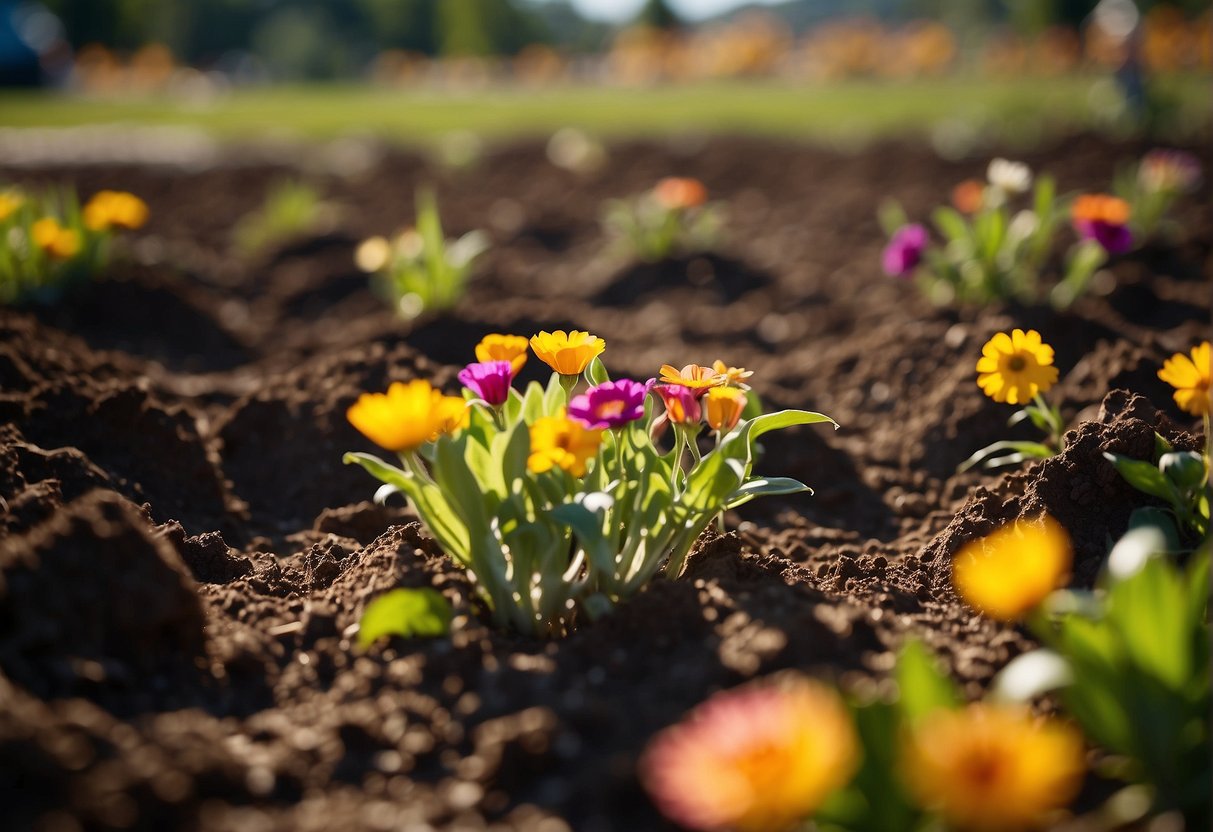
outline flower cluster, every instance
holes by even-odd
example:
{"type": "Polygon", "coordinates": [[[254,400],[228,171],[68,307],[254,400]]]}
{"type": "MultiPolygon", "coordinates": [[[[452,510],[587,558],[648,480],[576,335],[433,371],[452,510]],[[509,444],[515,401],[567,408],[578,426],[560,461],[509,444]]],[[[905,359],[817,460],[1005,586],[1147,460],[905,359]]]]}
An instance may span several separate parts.
{"type": "Polygon", "coordinates": [[[476,359],[459,373],[464,396],[446,396],[423,380],[392,384],[385,394],[363,394],[348,411],[349,421],[371,441],[400,455],[401,468],[364,453],[346,454],[345,461],[359,464],[384,483],[376,498],[405,494],[442,547],[472,574],[485,606],[499,625],[530,634],[556,635],[566,630],[576,615],[596,616],[640,589],[660,569],[677,578],[694,542],[713,518],[756,497],[807,491],[797,480],[754,476],[755,442],[764,433],[789,426],[833,421],[820,414],[797,410],[747,416],[749,371],[724,364],[661,367],[660,380],[609,379],[600,359],[606,342],[586,331],[554,331],[532,337],[492,334],[475,346],[476,359]],[[529,350],[554,371],[546,387],[533,383],[522,393],[512,386],[529,350]],[[676,440],[667,451],[655,444],[666,425],[672,425],[676,440]],[[716,438],[705,453],[697,441],[705,420],[716,438]]]}
{"type": "Polygon", "coordinates": [[[715,248],[721,233],[724,219],[722,206],[708,202],[707,188],[699,180],[677,177],[668,177],[659,181],[650,191],[628,200],[615,200],[607,204],[604,216],[606,230],[621,241],[630,255],[649,262],[656,262],[675,255],[687,255],[715,248]]]}
{"type": "Polygon", "coordinates": [[[898,204],[889,201],[882,209],[880,219],[890,239],[883,253],[883,269],[887,275],[900,278],[916,277],[924,293],[936,303],[986,303],[1004,298],[1034,303],[1045,295],[1040,275],[1052,251],[1067,205],[1077,242],[1068,249],[1060,278],[1048,291],[1048,298],[1057,308],[1068,306],[1085,292],[1093,276],[1109,257],[1126,253],[1150,235],[1175,198],[1199,181],[1199,163],[1188,155],[1174,151],[1156,151],[1145,157],[1135,177],[1123,177],[1115,184],[1116,196],[1098,193],[1058,198],[1051,176],[1035,176],[1028,165],[1000,158],[990,161],[985,182],[969,179],[953,187],[950,207],[940,205],[931,216],[942,243],[935,243],[925,225],[910,222],[898,204]],[[1030,204],[1015,207],[1031,191],[1030,204]]]}
{"type": "Polygon", "coordinates": [[[411,320],[427,310],[442,310],[454,307],[463,296],[475,262],[489,248],[487,235],[479,231],[472,231],[455,240],[445,238],[435,198],[431,192],[422,190],[416,196],[416,226],[402,231],[392,239],[376,236],[364,240],[356,249],[355,262],[359,269],[372,276],[372,286],[403,319],[411,320]]]}
{"type": "Polygon", "coordinates": [[[91,277],[108,261],[111,237],[115,231],[139,229],[148,219],[148,208],[142,200],[130,193],[105,190],[97,193],[81,207],[74,193],[63,191],[37,194],[14,188],[0,190],[0,304],[53,302],[73,285],[91,277]]]}

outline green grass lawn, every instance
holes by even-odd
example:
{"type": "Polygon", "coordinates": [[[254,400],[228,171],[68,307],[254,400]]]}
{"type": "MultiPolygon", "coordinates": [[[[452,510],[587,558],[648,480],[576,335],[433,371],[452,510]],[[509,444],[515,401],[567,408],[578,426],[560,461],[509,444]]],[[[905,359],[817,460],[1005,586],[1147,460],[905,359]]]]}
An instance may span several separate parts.
{"type": "MultiPolygon", "coordinates": [[[[768,81],[707,83],[646,89],[578,86],[531,90],[516,87],[463,92],[393,90],[359,85],[288,86],[241,90],[198,102],[167,97],[87,98],[64,93],[0,92],[0,127],[60,127],[103,124],[196,126],[221,136],[247,138],[272,133],[324,139],[353,132],[370,133],[406,143],[428,143],[457,130],[469,130],[488,138],[546,134],[562,126],[575,125],[604,136],[647,136],[689,131],[732,132],[845,141],[930,130],[962,137],[976,130],[992,131],[1008,139],[1029,141],[1047,132],[1114,124],[1118,95],[1107,78],[1090,76],[1055,79],[974,80],[959,78],[905,82],[856,81],[824,85],[768,81]]],[[[1156,87],[1169,102],[1163,125],[1170,133],[1189,134],[1207,126],[1211,109],[1207,78],[1188,76],[1157,80],[1156,87]]]]}

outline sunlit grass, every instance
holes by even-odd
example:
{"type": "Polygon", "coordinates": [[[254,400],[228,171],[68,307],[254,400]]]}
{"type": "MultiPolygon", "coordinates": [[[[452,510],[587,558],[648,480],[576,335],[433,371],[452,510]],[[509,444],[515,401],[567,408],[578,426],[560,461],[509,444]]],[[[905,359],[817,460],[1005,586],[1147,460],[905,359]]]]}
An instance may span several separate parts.
{"type": "MultiPolygon", "coordinates": [[[[222,136],[243,138],[280,134],[324,139],[349,133],[368,133],[407,143],[427,143],[461,129],[492,138],[545,134],[569,124],[603,135],[647,136],[691,131],[726,132],[847,141],[902,133],[987,131],[1012,139],[1030,140],[1050,131],[1108,126],[1114,120],[1118,96],[1108,77],[1082,77],[985,80],[958,78],[904,82],[853,81],[831,84],[797,84],[773,81],[703,83],[646,89],[588,86],[530,89],[514,87],[467,91],[397,90],[360,85],[315,85],[249,89],[198,99],[175,97],[89,98],[62,93],[0,92],[0,125],[7,127],[57,127],[108,124],[195,126],[222,136]]],[[[1208,123],[1211,108],[1206,79],[1190,76],[1159,80],[1155,85],[1170,102],[1163,124],[1171,132],[1192,133],[1208,123]]]]}

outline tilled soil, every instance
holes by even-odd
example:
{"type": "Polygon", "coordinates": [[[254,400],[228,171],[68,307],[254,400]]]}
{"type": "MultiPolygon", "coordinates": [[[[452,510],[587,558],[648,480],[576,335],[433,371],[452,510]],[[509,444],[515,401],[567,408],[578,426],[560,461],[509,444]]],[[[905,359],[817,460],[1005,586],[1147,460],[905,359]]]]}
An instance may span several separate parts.
{"type": "MultiPolygon", "coordinates": [[[[151,203],[152,220],[106,277],[53,309],[0,312],[0,797],[5,829],[402,830],[484,828],[610,830],[665,828],[635,779],[635,762],[648,737],[714,691],[782,668],[799,668],[859,689],[884,685],[897,647],[911,632],[927,640],[972,695],[1030,641],[1023,632],[974,615],[949,588],[950,557],[962,543],[1013,517],[1050,511],[1076,540],[1075,585],[1091,585],[1107,547],[1146,499],[1122,483],[1101,452],[1149,456],[1155,430],[1187,448],[1201,441],[1155,373],[1165,357],[1208,337],[1213,216],[1208,191],[1181,204],[1179,235],[1114,261],[1096,293],[1063,314],[1040,308],[937,310],[879,271],[878,202],[892,195],[920,218],[961,178],[983,174],[984,159],[944,162],[919,145],[889,144],[852,156],[797,145],[720,139],[699,143],[618,145],[604,170],[584,177],[549,166],[538,145],[502,148],[459,173],[398,152],[306,171],[340,210],[334,226],[250,259],[233,254],[231,224],[259,204],[267,184],[298,169],[242,163],[237,152],[215,169],[77,167],[0,171],[0,179],[134,190],[151,203]],[[754,387],[767,404],[828,412],[841,430],[804,429],[771,436],[761,471],[807,481],[817,493],[766,501],[729,517],[731,533],[702,539],[683,579],[658,582],[610,616],[551,643],[495,632],[479,617],[469,584],[403,508],[372,505],[375,481],[340,462],[343,451],[370,448],[343,417],[358,392],[421,376],[454,390],[454,374],[484,333],[586,328],[605,338],[612,372],[647,379],[663,363],[726,361],[755,370],[754,387]],[[357,240],[409,222],[415,186],[436,183],[449,234],[485,227],[495,242],[457,312],[404,325],[382,307],[351,262],[357,240]],[[983,397],[972,370],[985,339],[1010,326],[1036,327],[1055,348],[1062,379],[1052,393],[1075,428],[1065,454],[1006,475],[954,474],[957,463],[991,440],[1031,434],[1004,426],[1010,409],[983,397]],[[597,225],[601,200],[641,191],[665,174],[696,175],[730,209],[730,239],[716,254],[640,267],[610,253],[597,225]],[[458,612],[450,639],[402,640],[361,655],[344,635],[371,597],[396,586],[437,586],[458,612]]],[[[1145,149],[1082,135],[1033,152],[1026,161],[1056,173],[1062,189],[1105,189],[1115,166],[1145,149]]]]}

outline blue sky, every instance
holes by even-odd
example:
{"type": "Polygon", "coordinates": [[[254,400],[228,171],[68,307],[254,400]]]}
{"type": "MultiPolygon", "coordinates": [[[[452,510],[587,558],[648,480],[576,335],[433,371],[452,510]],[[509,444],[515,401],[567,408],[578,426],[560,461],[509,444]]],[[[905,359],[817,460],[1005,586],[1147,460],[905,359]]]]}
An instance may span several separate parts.
{"type": "MultiPolygon", "coordinates": [[[[571,0],[573,5],[584,15],[591,18],[615,22],[628,19],[635,15],[645,0],[571,0]]],[[[706,17],[749,2],[772,3],[780,0],[669,0],[669,5],[680,15],[693,19],[706,17]]]]}

